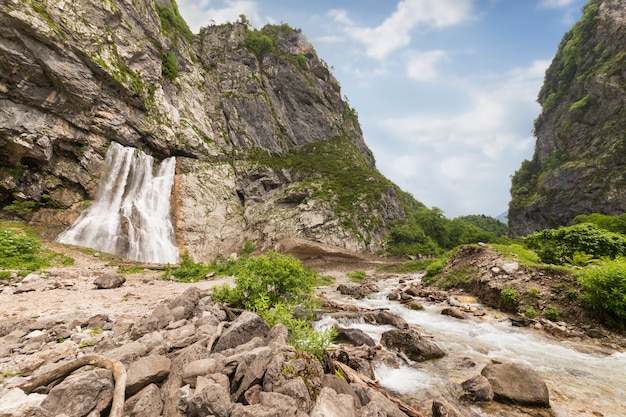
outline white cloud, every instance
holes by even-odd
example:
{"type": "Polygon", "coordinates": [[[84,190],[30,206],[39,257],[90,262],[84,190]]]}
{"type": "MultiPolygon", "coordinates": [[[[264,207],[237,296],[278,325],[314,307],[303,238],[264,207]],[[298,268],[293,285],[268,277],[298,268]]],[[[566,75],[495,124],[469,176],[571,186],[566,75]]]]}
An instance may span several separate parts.
{"type": "Polygon", "coordinates": [[[409,54],[407,65],[407,76],[412,79],[420,82],[434,80],[438,74],[437,68],[437,64],[446,59],[448,56],[446,52],[441,50],[435,50],[424,52],[414,51],[409,54]]]}
{"type": "Polygon", "coordinates": [[[395,11],[378,26],[373,28],[356,26],[344,10],[334,10],[328,15],[339,23],[345,25],[345,29],[353,39],[365,45],[367,55],[373,58],[382,59],[392,52],[409,44],[411,40],[410,34],[413,29],[420,26],[438,29],[456,25],[468,19],[472,11],[472,0],[404,0],[399,2],[395,11]]]}
{"type": "Polygon", "coordinates": [[[257,1],[249,0],[227,0],[220,3],[223,7],[216,7],[215,1],[209,0],[176,0],[181,13],[194,33],[198,32],[200,27],[212,24],[220,24],[239,20],[239,15],[244,14],[253,25],[260,26],[263,22],[259,15],[257,1]]]}
{"type": "Polygon", "coordinates": [[[565,8],[570,6],[574,4],[577,0],[543,0],[539,3],[539,7],[546,8],[565,8]]]}
{"type": "Polygon", "coordinates": [[[522,159],[529,157],[535,140],[531,135],[532,121],[540,110],[535,100],[549,62],[538,61],[525,68],[518,68],[499,75],[493,74],[453,81],[470,104],[464,109],[447,115],[430,115],[423,113],[408,116],[389,118],[382,121],[379,127],[380,131],[387,132],[387,141],[400,141],[402,145],[380,151],[376,146],[377,158],[381,171],[403,188],[411,193],[419,200],[430,206],[446,207],[446,215],[452,217],[469,213],[497,215],[504,211],[509,198],[510,176],[518,167],[522,159]]]}

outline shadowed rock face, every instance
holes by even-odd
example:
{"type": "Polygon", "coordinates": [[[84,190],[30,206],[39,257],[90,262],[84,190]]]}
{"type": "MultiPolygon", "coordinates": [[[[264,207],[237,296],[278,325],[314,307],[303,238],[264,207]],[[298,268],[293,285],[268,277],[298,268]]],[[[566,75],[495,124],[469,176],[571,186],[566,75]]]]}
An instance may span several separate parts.
{"type": "Polygon", "coordinates": [[[542,107],[542,113],[535,122],[536,145],[532,161],[525,161],[513,177],[511,191],[512,199],[509,206],[509,224],[513,235],[525,235],[537,230],[570,224],[576,215],[594,213],[617,215],[626,211],[626,144],[623,133],[626,128],[626,112],[624,88],[626,84],[623,52],[626,47],[625,0],[594,0],[587,3],[584,15],[564,37],[546,74],[538,99],[542,107]]]}
{"type": "Polygon", "coordinates": [[[242,46],[251,32],[243,23],[207,26],[193,37],[159,17],[159,7],[177,15],[175,3],[144,0],[129,2],[88,0],[74,3],[26,1],[0,5],[0,134],[0,207],[10,206],[3,215],[17,215],[48,227],[53,235],[68,227],[88,200],[93,200],[106,150],[112,141],[139,148],[159,159],[177,155],[177,174],[173,194],[173,214],[179,247],[197,258],[232,253],[248,238],[272,247],[284,236],[297,237],[354,250],[378,250],[389,220],[404,216],[393,185],[375,170],[374,159],[363,138],[356,114],[342,98],[339,85],[303,34],[284,25],[266,28],[262,33],[276,42],[270,51],[260,56],[242,46]],[[319,161],[324,163],[304,168],[301,161],[319,161]],[[175,77],[165,69],[174,65],[178,72],[175,77]],[[368,186],[354,189],[354,183],[368,186]],[[321,159],[310,157],[323,152],[321,159]]]}

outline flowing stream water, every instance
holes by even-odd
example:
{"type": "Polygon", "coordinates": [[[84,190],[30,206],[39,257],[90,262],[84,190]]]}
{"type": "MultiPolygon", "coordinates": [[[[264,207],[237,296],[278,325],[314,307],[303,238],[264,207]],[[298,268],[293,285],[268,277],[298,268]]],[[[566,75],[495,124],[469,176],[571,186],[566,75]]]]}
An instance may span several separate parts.
{"type": "Polygon", "coordinates": [[[179,256],[170,215],[170,202],[175,170],[175,157],[164,159],[155,174],[154,158],[137,149],[123,146],[113,141],[107,152],[104,164],[104,169],[93,204],[83,212],[70,228],[58,236],[57,241],[65,243],[88,247],[142,262],[159,263],[178,263],[179,256]]]}
{"type": "MultiPolygon", "coordinates": [[[[438,303],[430,303],[422,299],[424,310],[414,311],[395,301],[388,301],[387,296],[398,284],[398,278],[378,282],[381,291],[363,300],[349,299],[351,303],[361,307],[375,309],[383,308],[402,317],[422,334],[432,336],[434,342],[446,352],[446,356],[440,359],[393,368],[381,363],[376,363],[375,374],[381,385],[389,391],[415,400],[421,404],[429,404],[432,399],[447,395],[456,399],[461,392],[459,387],[462,382],[480,373],[483,367],[492,361],[521,363],[531,366],[540,373],[548,386],[552,411],[558,417],[586,416],[601,417],[626,417],[626,353],[612,352],[595,344],[558,339],[536,329],[513,327],[503,313],[490,311],[484,316],[461,320],[439,314],[445,305],[438,303]]],[[[320,328],[337,323],[343,327],[360,329],[379,342],[382,334],[392,327],[369,324],[361,320],[342,319],[338,322],[326,316],[319,323],[320,328]]],[[[506,408],[490,407],[484,409],[473,407],[473,411],[482,416],[512,416],[506,408]]],[[[336,297],[345,304],[348,299],[336,297]]],[[[418,282],[420,277],[416,275],[414,279],[418,282]]]]}

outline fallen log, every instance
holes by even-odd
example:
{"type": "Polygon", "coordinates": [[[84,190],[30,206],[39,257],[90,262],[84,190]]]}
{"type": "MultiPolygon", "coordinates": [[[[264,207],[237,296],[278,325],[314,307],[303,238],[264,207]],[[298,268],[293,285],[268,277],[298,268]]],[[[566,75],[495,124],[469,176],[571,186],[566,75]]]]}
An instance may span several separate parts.
{"type": "Polygon", "coordinates": [[[115,384],[111,409],[109,417],[122,417],[125,398],[126,383],[127,377],[126,370],[123,364],[119,361],[99,355],[87,355],[63,365],[51,371],[38,376],[18,386],[22,390],[27,394],[31,393],[32,391],[41,386],[47,385],[56,380],[65,377],[74,371],[82,367],[87,365],[99,367],[111,370],[113,373],[115,384]]]}
{"type": "Polygon", "coordinates": [[[426,416],[406,403],[390,394],[385,390],[375,381],[362,374],[348,366],[336,360],[331,360],[333,366],[340,371],[348,382],[354,383],[371,388],[382,394],[391,401],[398,406],[398,408],[410,417],[426,417],[426,416]]]}

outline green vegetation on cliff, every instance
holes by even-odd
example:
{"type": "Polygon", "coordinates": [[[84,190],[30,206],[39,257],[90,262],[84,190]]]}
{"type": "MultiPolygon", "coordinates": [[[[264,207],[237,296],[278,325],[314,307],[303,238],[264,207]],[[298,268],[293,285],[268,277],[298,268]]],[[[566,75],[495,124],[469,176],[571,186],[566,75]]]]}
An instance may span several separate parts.
{"type": "Polygon", "coordinates": [[[179,34],[191,44],[193,41],[193,33],[179,11],[177,4],[175,0],[171,0],[172,7],[157,5],[157,8],[161,22],[162,28],[166,35],[174,32],[179,34]]]}

